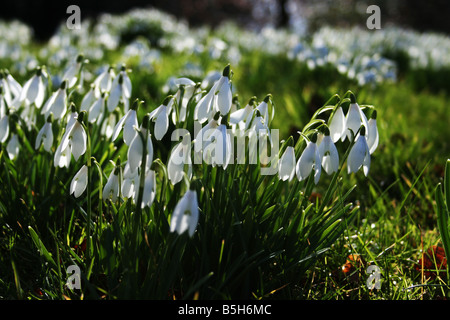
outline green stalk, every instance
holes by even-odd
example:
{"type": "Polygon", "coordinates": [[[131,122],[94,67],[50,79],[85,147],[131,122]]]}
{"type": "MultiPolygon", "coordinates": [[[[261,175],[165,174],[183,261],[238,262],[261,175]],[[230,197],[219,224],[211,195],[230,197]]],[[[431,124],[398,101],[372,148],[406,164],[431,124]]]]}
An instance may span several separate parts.
{"type": "Polygon", "coordinates": [[[91,144],[89,132],[86,123],[84,122],[84,118],[86,113],[87,112],[83,111],[79,113],[77,120],[82,126],[86,133],[87,139],[86,157],[87,167],[88,172],[87,175],[87,234],[86,245],[87,261],[87,265],[89,265],[91,258],[91,220],[92,222],[91,195],[92,169],[91,148],[91,144]]]}

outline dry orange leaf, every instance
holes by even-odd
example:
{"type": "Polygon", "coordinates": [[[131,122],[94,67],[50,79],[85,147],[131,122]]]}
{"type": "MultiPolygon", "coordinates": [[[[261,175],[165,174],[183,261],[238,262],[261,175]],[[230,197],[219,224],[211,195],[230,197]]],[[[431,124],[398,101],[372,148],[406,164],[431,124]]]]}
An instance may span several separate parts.
{"type": "Polygon", "coordinates": [[[440,273],[446,270],[447,266],[447,259],[445,255],[445,252],[443,248],[438,246],[432,246],[426,252],[415,266],[416,271],[422,271],[422,267],[425,277],[435,278],[439,272],[440,273]]]}

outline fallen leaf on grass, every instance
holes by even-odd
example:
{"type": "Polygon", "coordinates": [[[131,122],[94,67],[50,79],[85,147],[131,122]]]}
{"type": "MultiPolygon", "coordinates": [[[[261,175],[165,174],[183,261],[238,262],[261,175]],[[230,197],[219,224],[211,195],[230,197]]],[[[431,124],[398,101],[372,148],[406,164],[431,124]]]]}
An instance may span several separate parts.
{"type": "Polygon", "coordinates": [[[415,270],[422,272],[423,268],[424,275],[428,278],[436,278],[438,274],[441,275],[441,273],[445,272],[447,267],[447,257],[446,259],[444,248],[437,246],[432,246],[426,252],[415,266],[415,270]]]}

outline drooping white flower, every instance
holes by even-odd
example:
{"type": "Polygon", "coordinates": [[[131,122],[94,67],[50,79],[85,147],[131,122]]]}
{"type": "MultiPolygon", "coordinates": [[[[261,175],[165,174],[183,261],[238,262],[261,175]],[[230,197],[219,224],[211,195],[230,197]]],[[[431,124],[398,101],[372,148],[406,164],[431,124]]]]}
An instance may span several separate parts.
{"type": "Polygon", "coordinates": [[[219,125],[220,113],[216,113],[216,115],[203,127],[198,132],[195,139],[194,144],[194,149],[195,153],[200,153],[206,146],[210,140],[211,139],[209,139],[211,135],[219,125]]]}
{"type": "Polygon", "coordinates": [[[98,99],[94,101],[94,102],[89,109],[88,116],[88,120],[91,124],[95,122],[100,123],[103,117],[105,104],[106,95],[104,92],[98,99]]]}
{"type": "Polygon", "coordinates": [[[27,101],[28,105],[34,103],[37,108],[41,107],[44,100],[45,94],[45,86],[42,77],[42,72],[41,68],[37,68],[34,76],[27,81],[24,85],[22,89],[20,97],[20,101],[27,101]]]}
{"type": "Polygon", "coordinates": [[[281,157],[279,161],[278,170],[279,179],[285,181],[287,180],[290,181],[292,180],[295,174],[296,164],[295,154],[294,149],[292,146],[287,146],[285,151],[281,157]]]}
{"type": "Polygon", "coordinates": [[[63,81],[60,86],[58,90],[54,92],[44,105],[40,114],[44,114],[47,118],[52,112],[54,119],[61,119],[65,114],[67,110],[67,90],[66,92],[67,81],[63,81]]]}
{"type": "Polygon", "coordinates": [[[227,168],[231,161],[233,153],[231,138],[230,134],[227,130],[227,126],[225,123],[226,119],[222,118],[222,123],[209,135],[209,139],[204,139],[204,141],[207,141],[203,148],[203,159],[207,164],[211,164],[213,166],[222,166],[224,170],[227,168]]]}
{"type": "Polygon", "coordinates": [[[231,70],[228,64],[224,69],[221,77],[218,81],[214,94],[217,95],[216,103],[218,108],[214,111],[219,111],[222,116],[227,115],[230,110],[232,102],[232,97],[230,77],[231,70]]]}
{"type": "Polygon", "coordinates": [[[368,131],[366,136],[367,140],[367,143],[371,154],[375,151],[378,146],[379,140],[379,135],[377,127],[377,119],[376,121],[377,116],[377,112],[378,111],[374,110],[371,115],[371,117],[368,121],[368,131]]]}
{"type": "Polygon", "coordinates": [[[95,101],[100,98],[101,94],[99,89],[93,84],[92,84],[89,90],[84,96],[81,103],[80,107],[80,111],[89,111],[90,108],[95,101]]]}
{"type": "Polygon", "coordinates": [[[167,132],[169,123],[168,117],[172,109],[173,98],[172,96],[168,96],[161,105],[150,113],[150,120],[155,121],[154,131],[154,135],[157,140],[161,140],[167,132]]]}
{"type": "Polygon", "coordinates": [[[72,180],[70,186],[70,194],[73,194],[75,198],[77,198],[86,190],[88,181],[88,169],[86,165],[83,165],[79,171],[76,174],[72,180]]]}
{"type": "Polygon", "coordinates": [[[8,139],[9,133],[9,117],[6,113],[0,120],[0,142],[3,143],[8,139]]]}
{"type": "MultiPolygon", "coordinates": [[[[178,102],[180,106],[179,115],[179,121],[183,123],[186,119],[187,111],[187,107],[189,100],[193,97],[195,92],[198,88],[197,84],[189,78],[179,78],[174,80],[174,84],[178,87],[175,97],[178,102]]],[[[176,113],[172,113],[173,120],[174,124],[176,122],[174,118],[176,113]]]]}
{"type": "Polygon", "coordinates": [[[43,126],[38,133],[35,143],[35,149],[37,150],[43,142],[44,148],[45,151],[50,152],[53,144],[53,133],[52,128],[51,117],[49,117],[46,122],[43,126]]]}
{"type": "Polygon", "coordinates": [[[188,166],[187,173],[189,179],[192,173],[192,163],[190,151],[190,139],[186,138],[182,138],[184,139],[174,147],[170,155],[167,166],[168,176],[170,181],[174,185],[181,181],[183,178],[185,170],[185,166],[188,166]]]}
{"type": "Polygon", "coordinates": [[[362,166],[365,176],[367,176],[370,168],[370,152],[365,135],[365,127],[361,126],[360,133],[357,135],[356,140],[348,156],[347,163],[348,173],[357,172],[362,166]]]}
{"type": "Polygon", "coordinates": [[[123,141],[130,147],[131,142],[137,134],[136,129],[138,126],[137,113],[136,113],[138,105],[138,100],[133,105],[128,111],[117,123],[114,128],[112,136],[112,140],[115,141],[119,135],[121,130],[123,129],[123,141]]]}
{"type": "Polygon", "coordinates": [[[128,100],[130,96],[129,89],[125,84],[124,75],[120,72],[119,75],[114,79],[111,87],[111,91],[108,98],[107,103],[107,109],[111,113],[118,105],[120,101],[125,107],[124,109],[128,110],[128,100]]]}
{"type": "Polygon", "coordinates": [[[271,93],[270,95],[269,93],[265,98],[256,108],[260,113],[262,116],[266,124],[267,123],[268,123],[273,119],[274,115],[274,109],[272,104],[272,111],[269,117],[269,103],[272,97],[271,93]]]}
{"type": "Polygon", "coordinates": [[[195,189],[191,190],[188,190],[179,201],[176,206],[172,215],[170,225],[170,231],[172,232],[176,231],[178,234],[182,234],[186,231],[188,231],[190,237],[192,237],[198,224],[199,214],[197,195],[197,193],[195,189]]]}
{"type": "Polygon", "coordinates": [[[93,82],[96,87],[98,87],[101,92],[109,92],[111,89],[113,79],[115,76],[114,68],[110,66],[98,75],[94,82],[93,82]]]}
{"type": "Polygon", "coordinates": [[[13,133],[7,145],[6,150],[10,159],[13,160],[18,156],[20,149],[20,143],[17,134],[13,133]]]}
{"type": "Polygon", "coordinates": [[[339,155],[336,147],[328,131],[325,135],[319,145],[318,148],[319,155],[322,160],[322,166],[327,174],[330,175],[335,172],[339,170],[339,155]]]}
{"type": "Polygon", "coordinates": [[[306,147],[303,151],[297,163],[296,168],[296,172],[297,178],[301,181],[306,179],[311,173],[314,169],[314,181],[316,185],[320,178],[322,163],[316,142],[316,136],[313,136],[312,140],[305,143],[307,143],[306,147]]]}
{"type": "MultiPolygon", "coordinates": [[[[143,193],[141,207],[142,209],[146,207],[151,207],[152,204],[155,198],[156,192],[156,182],[155,171],[153,170],[148,170],[146,173],[146,177],[145,177],[143,193]]],[[[138,192],[135,193],[138,194],[138,192]]]]}
{"type": "MultiPolygon", "coordinates": [[[[5,100],[9,107],[11,106],[15,100],[20,99],[20,96],[22,89],[21,85],[12,77],[8,70],[2,70],[0,73],[0,98],[5,100]]],[[[1,114],[2,117],[5,114],[1,114]]]]}
{"type": "Polygon", "coordinates": [[[68,127],[61,140],[60,147],[60,152],[65,151],[68,146],[70,151],[74,157],[77,162],[78,158],[86,152],[87,144],[87,135],[81,123],[83,120],[85,112],[80,112],[76,121],[69,127],[68,127]]]}
{"type": "Polygon", "coordinates": [[[331,120],[328,124],[332,141],[335,143],[344,136],[344,135],[346,131],[346,121],[344,113],[341,106],[338,106],[331,120]]]}
{"type": "Polygon", "coordinates": [[[131,172],[128,161],[125,165],[123,173],[122,192],[123,197],[126,198],[134,198],[136,193],[138,192],[139,178],[138,170],[131,172]]]}
{"type": "Polygon", "coordinates": [[[78,55],[76,59],[69,66],[64,73],[62,77],[62,81],[67,81],[68,88],[72,88],[76,83],[78,79],[78,77],[82,78],[83,77],[81,73],[82,66],[84,59],[83,55],[78,55]]]}
{"type": "Polygon", "coordinates": [[[21,91],[22,91],[22,87],[6,69],[5,71],[6,77],[6,81],[8,85],[10,91],[14,97],[15,98],[20,97],[21,91]]]}
{"type": "Polygon", "coordinates": [[[67,144],[63,150],[61,143],[57,148],[55,152],[54,161],[54,166],[57,167],[63,168],[64,167],[68,168],[70,164],[71,157],[71,153],[69,145],[67,144]]]}
{"type": "Polygon", "coordinates": [[[245,120],[251,115],[256,97],[252,97],[244,108],[239,109],[230,114],[230,123],[233,124],[238,124],[245,120]]]}
{"type": "MultiPolygon", "coordinates": [[[[120,70],[119,75],[122,76],[123,82],[123,87],[122,87],[124,99],[125,97],[127,101],[131,96],[132,90],[132,83],[129,77],[128,72],[128,71],[125,65],[122,65],[120,70]]],[[[127,109],[124,111],[128,111],[127,109]]]]}
{"type": "MultiPolygon", "coordinates": [[[[346,135],[349,140],[356,135],[362,124],[367,130],[368,126],[367,118],[356,101],[356,99],[352,93],[351,98],[351,102],[349,106],[349,109],[346,116],[346,135]]],[[[340,139],[344,140],[345,136],[340,139]]]]}
{"type": "Polygon", "coordinates": [[[202,97],[198,102],[194,110],[194,119],[203,124],[205,122],[209,119],[211,114],[213,111],[213,101],[215,96],[214,92],[216,85],[219,82],[216,82],[207,94],[202,97]]]}
{"type": "Polygon", "coordinates": [[[102,195],[103,200],[105,200],[109,199],[113,202],[116,202],[119,196],[119,173],[120,167],[118,166],[112,170],[104,187],[102,195]]]}
{"type": "Polygon", "coordinates": [[[144,119],[142,124],[139,130],[142,133],[142,138],[140,134],[136,134],[129,146],[127,155],[128,157],[128,162],[131,173],[135,173],[140,166],[141,166],[143,158],[144,146],[143,139],[141,138],[147,139],[146,152],[147,152],[146,159],[146,170],[150,167],[153,160],[153,145],[150,132],[145,126],[148,122],[147,115],[144,119]]]}

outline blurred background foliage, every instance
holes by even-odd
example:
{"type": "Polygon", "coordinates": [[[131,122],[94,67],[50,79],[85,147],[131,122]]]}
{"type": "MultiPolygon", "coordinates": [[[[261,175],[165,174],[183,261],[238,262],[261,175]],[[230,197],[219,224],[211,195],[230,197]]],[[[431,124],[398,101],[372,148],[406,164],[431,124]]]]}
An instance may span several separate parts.
{"type": "Polygon", "coordinates": [[[224,21],[232,20],[242,26],[254,29],[259,29],[268,25],[281,28],[292,27],[304,32],[313,32],[324,26],[349,27],[362,24],[367,18],[366,8],[370,5],[376,5],[380,6],[383,27],[391,24],[420,31],[450,33],[450,25],[447,18],[450,11],[450,2],[445,0],[433,0],[429,1],[413,0],[408,1],[396,0],[342,0],[338,1],[328,0],[200,0],[140,0],[118,1],[99,0],[95,1],[79,0],[75,2],[66,0],[61,1],[55,0],[18,0],[3,2],[0,18],[5,20],[18,19],[32,26],[38,39],[44,40],[49,38],[56,30],[59,24],[67,19],[66,8],[73,3],[81,7],[83,18],[94,18],[103,13],[123,13],[133,8],[140,8],[151,7],[160,9],[188,22],[192,26],[208,25],[212,27],[220,25],[224,21]]]}

